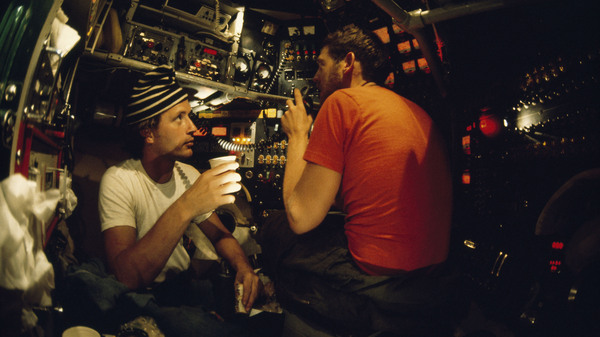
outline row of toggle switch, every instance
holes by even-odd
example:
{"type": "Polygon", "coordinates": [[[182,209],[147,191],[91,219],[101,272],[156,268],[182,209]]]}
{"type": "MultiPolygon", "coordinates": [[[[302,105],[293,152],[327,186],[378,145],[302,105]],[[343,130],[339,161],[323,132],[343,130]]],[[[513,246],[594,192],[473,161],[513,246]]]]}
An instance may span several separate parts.
{"type": "Polygon", "coordinates": [[[263,164],[269,165],[273,164],[276,165],[278,164],[282,166],[285,165],[286,161],[287,160],[285,155],[277,156],[279,155],[275,155],[271,156],[270,154],[265,155],[261,154],[257,157],[257,163],[261,165],[265,165],[263,164]]]}

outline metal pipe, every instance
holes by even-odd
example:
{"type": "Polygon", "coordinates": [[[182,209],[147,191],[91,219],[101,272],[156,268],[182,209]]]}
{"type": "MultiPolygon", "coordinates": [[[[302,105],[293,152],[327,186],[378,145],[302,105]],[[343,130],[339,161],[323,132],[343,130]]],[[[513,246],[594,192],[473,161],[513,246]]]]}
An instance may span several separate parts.
{"type": "Polygon", "coordinates": [[[373,4],[374,3],[383,10],[389,15],[396,20],[396,21],[402,28],[406,30],[406,28],[410,26],[410,21],[413,20],[413,16],[408,12],[398,5],[392,0],[372,0],[373,4]]]}
{"type": "Polygon", "coordinates": [[[460,17],[498,9],[505,7],[511,3],[515,2],[515,0],[489,0],[487,1],[483,1],[437,8],[423,11],[419,10],[408,13],[415,19],[410,21],[414,26],[414,28],[421,28],[426,25],[448,20],[460,17]]]}
{"type": "Polygon", "coordinates": [[[522,4],[524,1],[514,0],[486,0],[473,3],[446,6],[424,11],[420,9],[408,12],[395,3],[393,0],[371,0],[379,7],[396,20],[396,21],[402,28],[410,33],[414,30],[422,28],[426,25],[487,11],[495,10],[515,4],[522,4]]]}
{"type": "MultiPolygon", "coordinates": [[[[527,1],[511,0],[489,0],[459,5],[454,5],[446,7],[435,8],[431,10],[421,11],[418,13],[409,13],[413,16],[419,15],[423,26],[438,22],[454,19],[463,16],[486,12],[499,9],[513,5],[521,5],[526,2],[531,2],[531,0],[527,1]]],[[[414,24],[417,25],[417,20],[413,20],[414,24]]]]}
{"type": "Polygon", "coordinates": [[[426,38],[427,34],[421,29],[419,29],[412,32],[412,34],[418,42],[423,55],[425,58],[428,64],[437,87],[442,97],[446,97],[447,93],[443,78],[443,72],[440,58],[438,56],[432,46],[430,39],[426,38]]]}

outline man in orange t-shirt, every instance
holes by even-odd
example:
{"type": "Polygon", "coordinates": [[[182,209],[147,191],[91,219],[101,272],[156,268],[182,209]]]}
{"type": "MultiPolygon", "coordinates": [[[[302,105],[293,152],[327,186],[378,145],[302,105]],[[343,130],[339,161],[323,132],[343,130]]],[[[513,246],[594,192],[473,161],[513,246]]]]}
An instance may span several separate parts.
{"type": "Polygon", "coordinates": [[[320,224],[331,207],[338,192],[346,219],[345,231],[350,252],[357,265],[370,275],[393,275],[445,262],[448,252],[451,216],[451,177],[444,144],[427,113],[414,103],[374,83],[379,54],[366,52],[377,48],[361,48],[361,43],[368,46],[368,37],[357,30],[348,30],[329,36],[317,60],[319,67],[314,79],[320,90],[322,104],[309,141],[308,136],[312,118],[307,115],[297,91],[296,102],[288,101],[289,109],[282,119],[283,128],[289,138],[288,159],[284,180],[284,200],[290,227],[297,234],[308,232],[320,224]]]}
{"type": "MultiPolygon", "coordinates": [[[[414,270],[441,263],[446,259],[448,250],[451,209],[450,173],[439,136],[433,128],[431,120],[423,110],[411,102],[382,87],[367,82],[364,86],[337,90],[326,100],[315,124],[304,158],[311,165],[319,165],[321,170],[333,170],[332,175],[341,175],[340,193],[346,218],[345,231],[350,252],[356,263],[362,270],[372,275],[394,275],[400,272],[414,270]]],[[[315,198],[313,190],[311,199],[315,198]]]]}
{"type": "Polygon", "coordinates": [[[283,197],[289,228],[299,236],[289,247],[280,266],[289,269],[281,278],[283,291],[293,297],[305,297],[311,311],[322,317],[329,317],[328,324],[343,329],[385,330],[418,334],[430,334],[437,322],[427,326],[432,317],[422,316],[422,322],[412,313],[400,319],[398,314],[441,306],[446,287],[438,282],[436,269],[448,258],[452,198],[450,169],[445,152],[445,145],[426,112],[414,103],[376,84],[379,80],[378,71],[385,66],[386,59],[378,39],[353,25],[327,36],[317,61],[319,68],[313,79],[319,88],[322,105],[309,138],[313,119],[306,112],[300,92],[295,90],[295,101],[288,100],[289,109],[282,118],[282,126],[289,139],[283,189],[283,197]],[[321,232],[326,225],[322,225],[333,205],[340,205],[345,216],[342,244],[333,233],[321,232]],[[303,282],[305,295],[294,287],[303,282]],[[388,286],[395,282],[400,285],[392,291],[388,286]],[[337,308],[328,307],[328,302],[336,304],[337,308]],[[324,247],[332,243],[332,251],[324,247]],[[407,292],[412,294],[411,300],[406,297],[407,292]],[[309,287],[314,293],[305,293],[309,287]]]}

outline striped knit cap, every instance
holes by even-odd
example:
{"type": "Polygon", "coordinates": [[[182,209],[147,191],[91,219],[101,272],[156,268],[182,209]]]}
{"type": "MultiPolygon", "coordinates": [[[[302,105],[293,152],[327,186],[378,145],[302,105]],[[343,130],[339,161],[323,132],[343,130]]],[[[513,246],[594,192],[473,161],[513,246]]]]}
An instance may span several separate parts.
{"type": "Polygon", "coordinates": [[[131,96],[128,98],[127,111],[125,118],[127,125],[132,125],[144,121],[164,112],[188,98],[187,94],[180,85],[176,82],[174,70],[170,67],[164,65],[156,68],[142,76],[135,84],[131,96]]]}

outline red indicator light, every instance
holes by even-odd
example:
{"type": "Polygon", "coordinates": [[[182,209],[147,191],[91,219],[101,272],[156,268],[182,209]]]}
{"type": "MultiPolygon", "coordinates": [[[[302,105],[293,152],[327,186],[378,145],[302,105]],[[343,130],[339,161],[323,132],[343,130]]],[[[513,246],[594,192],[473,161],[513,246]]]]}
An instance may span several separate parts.
{"type": "Polygon", "coordinates": [[[214,56],[218,55],[217,54],[217,51],[213,49],[208,48],[204,48],[203,52],[214,56]]]}
{"type": "Polygon", "coordinates": [[[562,250],[564,247],[564,243],[562,242],[558,242],[554,241],[556,242],[552,242],[552,247],[553,249],[562,250]]]}
{"type": "Polygon", "coordinates": [[[500,121],[497,116],[490,114],[484,114],[479,118],[479,126],[481,131],[485,136],[490,137],[494,137],[500,134],[501,130],[501,125],[500,121]]]}
{"type": "Polygon", "coordinates": [[[202,137],[207,136],[208,132],[207,128],[205,127],[200,127],[202,128],[198,128],[193,134],[193,136],[198,137],[202,137]]]}
{"type": "Polygon", "coordinates": [[[155,44],[153,41],[148,41],[147,43],[147,47],[149,48],[153,48],[155,44]]]}
{"type": "Polygon", "coordinates": [[[469,171],[467,170],[465,170],[462,175],[462,183],[466,185],[470,184],[471,180],[471,176],[469,171]]]}

